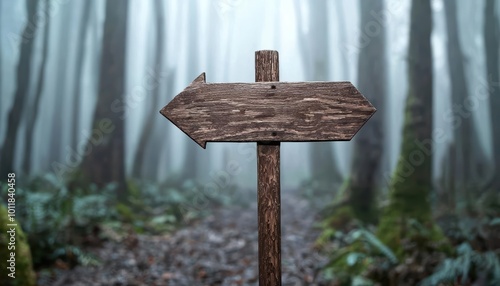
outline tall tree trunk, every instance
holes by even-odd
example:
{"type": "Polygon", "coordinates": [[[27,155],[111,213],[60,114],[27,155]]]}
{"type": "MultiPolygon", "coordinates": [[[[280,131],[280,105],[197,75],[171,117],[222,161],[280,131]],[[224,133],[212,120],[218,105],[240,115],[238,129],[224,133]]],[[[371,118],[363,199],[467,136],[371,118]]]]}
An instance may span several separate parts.
{"type": "MultiPolygon", "coordinates": [[[[154,152],[154,157],[158,157],[158,152],[161,150],[149,148],[153,137],[158,116],[157,110],[161,103],[161,89],[159,85],[152,91],[151,105],[148,111],[145,123],[141,131],[138,148],[135,154],[134,162],[132,172],[133,176],[140,178],[144,169],[146,158],[145,154],[147,150],[154,152]]],[[[156,37],[155,57],[154,62],[156,63],[154,72],[155,80],[159,81],[163,67],[164,55],[169,52],[165,49],[165,24],[164,11],[162,3],[163,0],[156,0],[155,3],[156,37]]],[[[147,174],[143,174],[149,179],[156,179],[157,174],[151,174],[157,168],[156,164],[147,174]]]]}
{"type": "MultiPolygon", "coordinates": [[[[2,72],[2,68],[0,68],[0,90],[2,90],[2,79],[3,77],[2,72]]],[[[0,3],[0,23],[2,19],[3,14],[2,16],[2,3],[0,3]]],[[[4,67],[2,65],[2,55],[0,52],[0,67],[4,67]]],[[[2,147],[0,144],[0,153],[1,151],[1,147],[2,147]]],[[[1,152],[0,155],[1,157],[1,152]]],[[[1,125],[1,121],[0,123],[1,125]]]]}
{"type": "MultiPolygon", "coordinates": [[[[32,146],[34,134],[34,129],[38,114],[39,109],[39,105],[44,85],[46,69],[46,65],[48,52],[50,24],[50,17],[47,17],[45,25],[41,61],[39,72],[38,80],[36,88],[35,95],[34,99],[30,107],[30,111],[26,112],[27,120],[25,131],[25,137],[24,154],[22,166],[22,169],[25,174],[29,174],[31,172],[32,146]]],[[[50,4],[50,0],[46,0],[45,4],[46,9],[47,11],[50,4]]]]}
{"type": "Polygon", "coordinates": [[[21,116],[24,116],[23,109],[25,100],[28,96],[28,90],[31,78],[31,61],[34,42],[34,38],[38,24],[33,24],[35,14],[38,7],[39,0],[26,0],[27,22],[23,31],[22,40],[20,43],[20,53],[19,62],[17,68],[17,77],[16,82],[17,84],[14,98],[14,102],[9,112],[7,124],[7,131],[2,146],[1,154],[0,158],[1,162],[0,169],[0,176],[6,176],[7,173],[14,171],[14,155],[17,144],[17,138],[19,127],[21,120],[21,116]]]}
{"type": "Polygon", "coordinates": [[[469,98],[468,86],[464,66],[464,57],[461,46],[457,18],[457,7],[456,0],[444,0],[448,39],[447,47],[448,65],[451,82],[452,106],[462,108],[464,113],[456,112],[453,117],[456,156],[455,163],[455,177],[457,181],[455,193],[457,202],[455,205],[460,206],[464,202],[469,201],[470,197],[481,189],[481,185],[485,180],[486,167],[484,166],[486,157],[480,144],[478,133],[475,127],[474,119],[472,110],[468,110],[466,103],[469,98]]]}
{"type": "MultiPolygon", "coordinates": [[[[363,94],[373,105],[377,107],[378,111],[365,125],[358,133],[354,139],[354,146],[351,171],[347,186],[345,191],[352,209],[354,216],[363,221],[369,222],[373,222],[376,217],[375,214],[376,206],[375,201],[377,185],[376,176],[379,172],[383,151],[383,119],[385,102],[386,84],[386,53],[385,46],[386,42],[385,29],[385,23],[379,23],[380,33],[369,41],[360,51],[358,65],[358,85],[359,89],[363,94]]],[[[360,26],[360,30],[364,31],[364,27],[373,22],[377,23],[372,14],[373,11],[384,11],[384,0],[372,0],[370,1],[361,1],[360,6],[361,17],[360,26]]],[[[360,41],[364,40],[362,35],[360,41]]]]}
{"type": "Polygon", "coordinates": [[[497,84],[500,82],[499,67],[499,62],[500,24],[496,14],[498,1],[492,0],[486,0],[485,11],[485,17],[483,29],[486,58],[486,70],[490,99],[490,110],[494,155],[495,173],[493,185],[494,190],[500,191],[500,163],[500,129],[498,125],[500,121],[500,116],[499,112],[500,108],[500,86],[497,84]]]}
{"type": "Polygon", "coordinates": [[[84,159],[82,163],[82,172],[84,177],[101,187],[112,182],[117,183],[117,198],[121,201],[126,200],[125,168],[124,159],[125,155],[124,150],[125,138],[124,121],[122,117],[125,111],[124,102],[125,67],[127,19],[128,15],[128,0],[107,0],[106,5],[105,20],[104,27],[100,68],[99,93],[93,119],[92,136],[88,139],[87,148],[92,150],[84,159]]]}
{"type": "MultiPolygon", "coordinates": [[[[192,8],[187,11],[193,16],[189,17],[188,30],[189,28],[188,54],[187,73],[189,79],[193,79],[200,74],[199,67],[199,37],[198,32],[199,30],[198,25],[199,21],[198,8],[193,2],[189,2],[186,6],[192,8]]],[[[200,172],[199,165],[201,162],[202,155],[200,154],[203,150],[193,141],[189,138],[185,138],[186,144],[184,163],[182,170],[182,176],[184,179],[191,178],[199,179],[200,172]]]]}
{"type": "Polygon", "coordinates": [[[77,150],[78,135],[80,132],[80,112],[81,114],[80,102],[82,87],[81,83],[82,75],[84,67],[85,49],[85,45],[87,41],[87,32],[89,28],[90,24],[91,7],[93,6],[94,2],[92,1],[85,1],[83,4],[83,11],[79,29],[78,34],[81,41],[77,46],[77,49],[75,54],[77,59],[76,64],[75,79],[73,95],[74,94],[72,110],[73,120],[72,119],[71,136],[70,138],[71,142],[71,146],[77,150]]]}
{"type": "MultiPolygon", "coordinates": [[[[344,14],[345,14],[344,7],[344,1],[334,1],[334,2],[336,6],[335,8],[338,20],[338,28],[339,38],[341,42],[342,43],[346,44],[347,43],[346,26],[344,14]]],[[[342,65],[344,72],[343,76],[346,80],[347,79],[349,78],[351,74],[350,72],[350,68],[348,60],[348,54],[343,52],[342,51],[341,60],[342,65]]],[[[367,3],[361,2],[360,5],[363,5],[367,3]]],[[[366,26],[362,25],[361,27],[362,29],[366,26]]],[[[375,10],[378,11],[380,10],[375,10]]]]}
{"type": "MultiPolygon", "coordinates": [[[[408,57],[408,82],[409,86],[404,119],[402,144],[396,169],[391,182],[389,198],[389,205],[384,209],[378,231],[379,237],[399,254],[403,254],[401,243],[403,239],[413,237],[412,229],[409,225],[409,219],[416,220],[431,232],[439,232],[432,219],[429,198],[432,186],[432,148],[433,98],[433,77],[431,44],[432,14],[430,0],[413,0],[411,11],[410,38],[408,57]]],[[[432,237],[437,239],[437,235],[432,237]]]]}
{"type": "Polygon", "coordinates": [[[438,216],[446,214],[447,215],[453,213],[456,209],[456,196],[455,192],[456,190],[455,186],[457,177],[455,177],[456,171],[455,169],[456,165],[456,156],[455,143],[453,142],[447,146],[445,155],[443,157],[441,163],[441,175],[438,179],[437,201],[439,208],[437,211],[439,212],[438,216]]]}
{"type": "MultiPolygon", "coordinates": [[[[57,68],[56,75],[58,80],[54,94],[54,102],[57,102],[57,107],[54,107],[52,125],[51,123],[50,139],[49,160],[56,162],[62,161],[63,147],[62,149],[63,141],[63,135],[64,111],[61,107],[65,106],[68,99],[68,91],[67,89],[70,70],[68,63],[69,59],[70,50],[68,46],[58,45],[57,68]]],[[[61,7],[62,11],[61,20],[59,24],[59,43],[68,43],[70,40],[71,31],[70,26],[72,22],[71,8],[68,4],[68,6],[61,7]]]]}
{"type": "MultiPolygon", "coordinates": [[[[314,1],[309,3],[309,25],[308,32],[304,33],[301,25],[298,25],[299,43],[303,65],[307,79],[317,81],[327,81],[330,77],[329,62],[329,55],[330,51],[329,42],[328,16],[327,1],[314,1]]],[[[335,160],[331,143],[316,143],[309,146],[310,158],[310,166],[312,178],[319,182],[323,189],[330,191],[335,183],[339,183],[342,179],[340,172],[335,160]]],[[[301,23],[301,10],[297,1],[296,10],[299,21],[301,23]]]]}
{"type": "MultiPolygon", "coordinates": [[[[162,124],[161,117],[156,116],[155,119],[154,129],[151,131],[151,135],[148,143],[143,147],[147,149],[145,161],[142,172],[148,176],[147,179],[155,180],[159,180],[167,178],[170,176],[169,172],[171,168],[170,151],[166,148],[169,146],[171,129],[168,125],[166,130],[162,124]]],[[[153,113],[157,114],[157,108],[169,101],[169,96],[175,92],[173,90],[176,73],[174,68],[171,68],[166,71],[162,71],[162,76],[160,80],[166,84],[162,85],[165,89],[158,90],[157,98],[158,103],[153,113]],[[165,81],[164,75],[166,75],[166,79],[165,81]]]]}

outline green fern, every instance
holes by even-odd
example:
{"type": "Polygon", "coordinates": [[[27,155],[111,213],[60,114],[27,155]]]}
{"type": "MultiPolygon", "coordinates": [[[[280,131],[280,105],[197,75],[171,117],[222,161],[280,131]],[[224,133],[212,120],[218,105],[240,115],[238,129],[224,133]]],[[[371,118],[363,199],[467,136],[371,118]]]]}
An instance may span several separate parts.
{"type": "Polygon", "coordinates": [[[340,231],[335,233],[337,240],[344,242],[345,246],[335,251],[330,258],[329,262],[323,270],[326,279],[340,281],[341,285],[375,285],[375,283],[363,276],[368,268],[375,263],[380,263],[380,261],[386,261],[387,266],[398,264],[398,260],[393,251],[368,230],[362,228],[353,230],[347,234],[343,235],[340,231]]]}
{"type": "Polygon", "coordinates": [[[69,245],[69,246],[62,247],[55,250],[53,254],[52,253],[53,258],[63,257],[64,258],[70,257],[74,259],[79,265],[86,266],[98,266],[102,263],[93,255],[89,253],[84,251],[80,248],[76,246],[69,245]]]}
{"type": "Polygon", "coordinates": [[[440,283],[451,283],[460,279],[462,283],[465,283],[474,273],[478,269],[487,273],[489,280],[489,286],[500,285],[500,258],[498,254],[492,251],[480,253],[473,250],[469,243],[463,243],[457,247],[457,251],[458,257],[445,259],[442,263],[432,275],[421,282],[420,286],[430,286],[437,285],[440,283]]]}
{"type": "MultiPolygon", "coordinates": [[[[75,247],[87,241],[86,238],[95,239],[96,232],[102,225],[112,221],[118,221],[131,226],[135,231],[157,233],[169,232],[182,223],[205,214],[205,205],[200,206],[194,204],[202,201],[208,204],[222,205],[230,202],[235,190],[235,186],[229,185],[220,190],[205,190],[204,186],[193,180],[181,180],[174,178],[167,181],[160,185],[149,182],[137,181],[132,180],[128,182],[129,196],[127,202],[117,205],[115,196],[117,185],[112,183],[100,188],[93,184],[74,181],[70,182],[61,181],[53,174],[49,173],[25,180],[22,185],[17,188],[16,195],[17,201],[16,216],[22,224],[27,236],[32,250],[33,260],[36,266],[45,266],[54,262],[56,256],[72,255],[78,257],[77,262],[83,264],[94,263],[93,259],[75,247]]],[[[0,195],[6,196],[8,186],[1,184],[0,189],[0,195]]]]}
{"type": "MultiPolygon", "coordinates": [[[[114,215],[114,209],[110,208],[114,185],[109,185],[102,189],[98,189],[95,185],[91,185],[86,188],[74,188],[70,192],[66,185],[52,174],[46,174],[41,176],[33,178],[23,186],[18,187],[16,192],[17,200],[16,216],[22,224],[30,245],[35,266],[50,264],[57,253],[66,248],[74,250],[73,256],[79,257],[78,262],[93,264],[93,260],[80,251],[70,245],[81,243],[81,238],[91,233],[94,228],[114,215]]],[[[0,193],[5,196],[6,191],[5,186],[0,193]]]]}
{"type": "Polygon", "coordinates": [[[357,229],[352,231],[348,235],[348,239],[351,244],[357,241],[363,241],[366,245],[369,250],[369,254],[376,255],[382,254],[386,258],[393,264],[397,264],[398,260],[394,252],[379,239],[372,233],[365,229],[357,229]]]}

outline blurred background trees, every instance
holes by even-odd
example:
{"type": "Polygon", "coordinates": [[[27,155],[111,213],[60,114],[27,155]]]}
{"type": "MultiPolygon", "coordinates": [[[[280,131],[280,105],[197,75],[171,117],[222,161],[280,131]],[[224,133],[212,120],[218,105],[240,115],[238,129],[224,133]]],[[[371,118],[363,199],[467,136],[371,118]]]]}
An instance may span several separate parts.
{"type": "MultiPolygon", "coordinates": [[[[500,106],[499,50],[500,32],[498,1],[435,0],[283,1],[247,1],[233,0],[199,1],[126,0],[88,1],[29,0],[25,1],[0,1],[0,172],[0,181],[4,182],[8,172],[16,172],[23,191],[19,195],[26,207],[19,215],[32,249],[35,266],[46,264],[46,253],[68,244],[78,245],[102,227],[102,221],[119,221],[131,225],[134,231],[167,232],[202,214],[206,209],[253,197],[256,184],[255,152],[252,144],[210,144],[204,151],[157,112],[204,70],[209,82],[252,82],[254,78],[254,51],[261,49],[279,50],[282,81],[351,81],[379,109],[352,142],[283,144],[283,196],[295,189],[314,203],[311,209],[321,210],[322,233],[318,245],[332,243],[345,251],[343,256],[332,253],[332,262],[326,267],[337,273],[347,273],[348,281],[358,276],[375,281],[398,284],[396,266],[411,268],[404,258],[412,257],[426,268],[416,279],[447,277],[469,257],[482,257],[498,250],[497,236],[500,207],[500,134],[498,110],[500,106]],[[437,267],[446,257],[449,269],[437,267]],[[417,254],[433,258],[426,263],[417,254]],[[366,266],[386,265],[375,270],[366,266]],[[51,223],[52,227],[40,223],[40,219],[51,223]]],[[[6,194],[7,185],[2,183],[2,195],[6,194]]]]}

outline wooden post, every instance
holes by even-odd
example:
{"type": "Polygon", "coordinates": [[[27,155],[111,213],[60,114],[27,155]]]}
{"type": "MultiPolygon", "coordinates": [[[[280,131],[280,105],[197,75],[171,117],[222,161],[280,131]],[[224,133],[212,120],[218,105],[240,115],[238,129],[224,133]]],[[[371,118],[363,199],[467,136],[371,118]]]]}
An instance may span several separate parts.
{"type": "MultiPolygon", "coordinates": [[[[280,142],[257,142],[258,194],[258,230],[259,282],[260,286],[276,286],[281,285],[281,238],[280,183],[280,142]]],[[[255,78],[256,82],[279,81],[279,66],[278,51],[257,51],[255,54],[255,78]]],[[[270,89],[276,89],[276,86],[270,86],[270,89]]],[[[274,137],[277,132],[271,132],[274,137]]]]}
{"type": "Polygon", "coordinates": [[[255,55],[255,73],[256,83],[206,83],[205,72],[200,75],[159,112],[184,132],[204,149],[207,142],[257,142],[258,186],[259,282],[261,286],[281,286],[281,234],[280,199],[280,142],[331,141],[350,140],[376,110],[350,82],[301,82],[291,83],[279,82],[279,63],[277,51],[257,51],[255,55]]]}

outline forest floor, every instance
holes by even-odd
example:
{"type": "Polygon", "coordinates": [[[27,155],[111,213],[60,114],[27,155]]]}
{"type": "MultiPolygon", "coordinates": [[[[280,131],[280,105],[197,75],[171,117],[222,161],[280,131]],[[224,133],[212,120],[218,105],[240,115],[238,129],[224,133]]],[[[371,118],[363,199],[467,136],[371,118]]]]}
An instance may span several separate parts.
{"type": "MultiPolygon", "coordinates": [[[[249,208],[235,207],[226,207],[214,210],[210,216],[168,235],[159,236],[143,235],[130,235],[122,241],[110,240],[98,248],[87,250],[103,262],[98,266],[78,266],[73,269],[57,269],[55,277],[48,279],[38,278],[39,285],[131,285],[174,285],[178,286],[213,285],[258,285],[258,240],[256,203],[252,203],[249,208]]],[[[328,259],[314,248],[314,242],[320,232],[314,226],[316,213],[306,199],[300,197],[297,192],[282,192],[282,277],[283,285],[327,285],[319,275],[319,271],[328,259]]]]}

